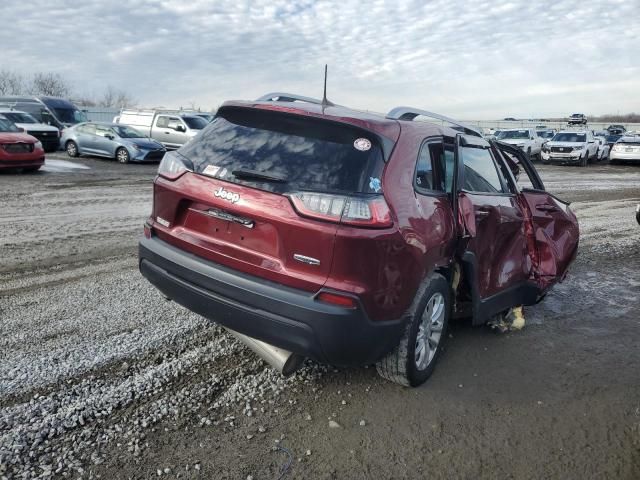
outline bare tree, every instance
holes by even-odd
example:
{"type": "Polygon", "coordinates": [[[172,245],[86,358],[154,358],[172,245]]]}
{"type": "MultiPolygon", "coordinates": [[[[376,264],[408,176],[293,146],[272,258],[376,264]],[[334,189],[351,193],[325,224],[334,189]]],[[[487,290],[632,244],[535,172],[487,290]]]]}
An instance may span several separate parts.
{"type": "Polygon", "coordinates": [[[112,86],[108,86],[105,91],[102,98],[98,103],[101,107],[121,108],[120,109],[132,107],[138,102],[126,92],[122,90],[117,89],[112,86]]]}
{"type": "Polygon", "coordinates": [[[4,69],[0,71],[0,95],[18,95],[24,93],[24,78],[19,74],[13,71],[4,69]]]}
{"type": "Polygon", "coordinates": [[[68,97],[71,90],[69,82],[57,73],[47,72],[49,73],[39,72],[34,74],[31,80],[29,88],[29,93],[36,95],[42,95],[60,97],[68,97]]]}

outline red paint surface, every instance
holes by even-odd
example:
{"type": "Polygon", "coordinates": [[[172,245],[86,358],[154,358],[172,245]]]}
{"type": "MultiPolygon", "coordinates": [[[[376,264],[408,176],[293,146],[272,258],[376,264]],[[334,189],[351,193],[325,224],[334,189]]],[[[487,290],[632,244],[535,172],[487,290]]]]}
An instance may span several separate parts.
{"type": "MultiPolygon", "coordinates": [[[[421,281],[433,270],[450,265],[465,247],[476,254],[478,261],[478,284],[481,297],[487,297],[519,283],[534,279],[542,291],[563,277],[576,252],[578,237],[577,221],[568,208],[547,194],[482,195],[463,193],[458,196],[459,218],[455,220],[453,204],[446,194],[422,195],[414,190],[413,179],[418,151],[425,138],[443,135],[439,127],[423,122],[399,122],[335,107],[324,109],[316,105],[290,106],[258,104],[256,108],[280,110],[345,122],[372,130],[397,142],[382,177],[382,190],[391,215],[392,227],[380,229],[369,229],[300,217],[288,197],[187,172],[174,182],[158,176],[154,188],[153,229],[160,238],[186,251],[236,270],[315,294],[323,287],[357,296],[372,320],[388,320],[400,318],[411,304],[421,281]],[[255,221],[255,228],[249,229],[236,223],[211,217],[202,212],[214,208],[255,221]],[[221,187],[241,196],[237,204],[215,197],[214,192],[221,187]],[[296,253],[319,260],[320,265],[309,265],[293,259],[296,253]],[[556,211],[540,210],[540,205],[556,206],[556,211]],[[157,222],[158,217],[170,223],[167,227],[157,222]]],[[[252,105],[238,102],[239,107],[252,105]]]]}
{"type": "Polygon", "coordinates": [[[38,141],[36,138],[24,133],[0,132],[0,169],[5,168],[9,168],[34,167],[43,165],[45,160],[45,151],[41,148],[34,148],[33,152],[17,153],[9,153],[1,145],[19,143],[34,144],[38,141]]]}

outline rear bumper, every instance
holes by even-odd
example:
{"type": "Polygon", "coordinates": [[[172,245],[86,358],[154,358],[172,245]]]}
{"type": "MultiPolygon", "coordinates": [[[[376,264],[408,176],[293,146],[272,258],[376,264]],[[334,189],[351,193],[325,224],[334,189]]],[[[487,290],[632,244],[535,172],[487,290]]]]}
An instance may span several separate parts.
{"type": "Polygon", "coordinates": [[[318,361],[335,365],[362,365],[374,363],[397,345],[403,328],[403,320],[371,322],[362,308],[348,309],[316,301],[314,293],[298,290],[252,276],[247,275],[203,259],[172,246],[156,237],[141,239],[139,246],[139,267],[142,274],[165,295],[185,307],[219,324],[244,334],[318,361]]]}
{"type": "Polygon", "coordinates": [[[610,160],[633,161],[640,162],[640,153],[636,152],[625,152],[611,151],[609,154],[609,158],[610,160]]]}

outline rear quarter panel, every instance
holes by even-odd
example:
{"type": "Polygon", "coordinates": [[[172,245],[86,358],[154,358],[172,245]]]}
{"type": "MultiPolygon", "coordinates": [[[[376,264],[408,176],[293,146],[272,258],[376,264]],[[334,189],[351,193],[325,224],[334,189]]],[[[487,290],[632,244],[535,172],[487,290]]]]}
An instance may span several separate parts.
{"type": "Polygon", "coordinates": [[[333,263],[326,287],[353,292],[359,296],[370,318],[376,321],[392,320],[400,318],[410,306],[423,279],[435,269],[449,265],[454,252],[455,242],[455,224],[450,201],[446,195],[421,195],[414,192],[413,179],[419,148],[426,136],[423,130],[403,123],[403,132],[383,175],[383,194],[392,212],[394,227],[386,230],[371,230],[340,226],[336,234],[333,263]]]}

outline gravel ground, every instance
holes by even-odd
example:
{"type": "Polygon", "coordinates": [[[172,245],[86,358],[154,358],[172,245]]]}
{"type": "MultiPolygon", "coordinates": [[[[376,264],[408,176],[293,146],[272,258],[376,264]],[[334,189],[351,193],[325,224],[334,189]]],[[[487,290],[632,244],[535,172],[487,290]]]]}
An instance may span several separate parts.
{"type": "Polygon", "coordinates": [[[640,229],[633,217],[633,208],[640,199],[640,168],[630,166],[540,167],[547,189],[571,201],[582,231],[580,254],[567,281],[554,289],[542,303],[527,310],[527,329],[502,336],[461,322],[454,324],[442,360],[428,384],[412,391],[380,380],[372,368],[337,370],[310,362],[291,378],[283,379],[225,332],[160,296],[136,271],[136,241],[149,208],[154,165],[127,165],[87,158],[72,160],[54,154],[43,173],[32,175],[0,173],[0,353],[0,479],[11,478],[405,478],[640,478],[640,350],[640,229]]]}

